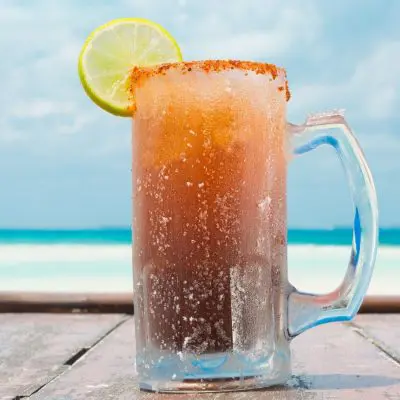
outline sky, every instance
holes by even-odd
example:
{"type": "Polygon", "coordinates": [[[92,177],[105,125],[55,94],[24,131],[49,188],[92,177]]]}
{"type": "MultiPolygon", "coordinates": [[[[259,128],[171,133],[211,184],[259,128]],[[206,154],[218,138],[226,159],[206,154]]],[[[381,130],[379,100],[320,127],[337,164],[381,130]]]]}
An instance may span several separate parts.
{"type": "MultiPolygon", "coordinates": [[[[0,0],[0,227],[29,228],[128,226],[131,220],[131,185],[130,178],[131,152],[130,119],[113,117],[97,107],[84,95],[77,73],[77,58],[84,40],[93,29],[111,19],[123,17],[142,17],[154,20],[171,32],[181,46],[185,59],[230,58],[255,60],[275,63],[286,68],[292,95],[288,108],[288,121],[300,124],[310,113],[345,108],[345,114],[363,149],[375,179],[380,209],[381,226],[400,226],[400,23],[400,0],[378,0],[329,1],[311,0],[288,1],[270,0],[84,0],[0,0]]],[[[288,183],[288,204],[289,226],[303,228],[327,228],[352,225],[352,205],[344,174],[332,148],[321,148],[291,161],[288,183]]]]}

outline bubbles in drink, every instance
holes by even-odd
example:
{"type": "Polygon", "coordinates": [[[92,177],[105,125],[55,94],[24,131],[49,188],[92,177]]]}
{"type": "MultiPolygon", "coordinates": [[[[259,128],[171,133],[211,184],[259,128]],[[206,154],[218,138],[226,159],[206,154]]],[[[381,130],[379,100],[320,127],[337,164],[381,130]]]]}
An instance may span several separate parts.
{"type": "Polygon", "coordinates": [[[187,73],[177,79],[173,73],[160,76],[148,82],[138,94],[135,127],[134,171],[143,188],[136,194],[134,211],[136,218],[134,252],[135,274],[142,283],[142,290],[135,295],[140,298],[136,322],[140,325],[141,341],[146,361],[158,365],[161,356],[173,358],[177,370],[187,373],[205,373],[216,368],[232,368],[243,371],[253,363],[260,365],[272,355],[274,344],[283,331],[280,318],[286,257],[285,247],[276,238],[285,238],[285,189],[286,163],[284,153],[286,123],[284,119],[285,95],[277,90],[265,75],[248,74],[245,78],[236,70],[199,79],[199,75],[187,73]]]}

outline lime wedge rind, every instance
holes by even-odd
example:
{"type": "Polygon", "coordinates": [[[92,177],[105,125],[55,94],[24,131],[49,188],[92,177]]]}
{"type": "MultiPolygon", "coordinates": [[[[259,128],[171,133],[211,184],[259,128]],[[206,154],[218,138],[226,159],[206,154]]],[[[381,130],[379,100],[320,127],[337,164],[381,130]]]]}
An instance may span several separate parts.
{"type": "Polygon", "coordinates": [[[150,66],[162,63],[182,61],[182,54],[176,41],[163,27],[156,23],[142,18],[123,18],[108,22],[92,32],[86,40],[79,57],[78,69],[80,79],[86,93],[98,106],[115,115],[124,116],[131,116],[133,101],[129,92],[130,74],[133,66],[150,66]]]}

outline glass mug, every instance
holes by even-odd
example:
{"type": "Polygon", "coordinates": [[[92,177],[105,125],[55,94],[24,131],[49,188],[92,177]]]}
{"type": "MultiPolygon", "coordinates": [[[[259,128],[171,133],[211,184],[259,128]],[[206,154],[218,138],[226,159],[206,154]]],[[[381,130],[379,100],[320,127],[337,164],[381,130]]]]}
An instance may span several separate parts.
{"type": "Polygon", "coordinates": [[[136,367],[141,388],[154,391],[216,391],[249,389],[284,383],[291,376],[290,341],[303,331],[323,323],[350,320],[358,311],[370,281],[377,249],[377,199],[371,175],[361,150],[342,115],[334,112],[310,117],[302,126],[286,123],[286,105],[289,95],[284,70],[268,64],[236,61],[202,61],[166,65],[137,74],[134,91],[136,102],[133,125],[133,257],[136,348],[136,367]],[[317,295],[300,292],[288,282],[287,269],[286,185],[287,165],[293,155],[305,153],[325,143],[334,148],[345,169],[355,205],[352,253],[346,275],[339,288],[330,294],[317,295]]]}

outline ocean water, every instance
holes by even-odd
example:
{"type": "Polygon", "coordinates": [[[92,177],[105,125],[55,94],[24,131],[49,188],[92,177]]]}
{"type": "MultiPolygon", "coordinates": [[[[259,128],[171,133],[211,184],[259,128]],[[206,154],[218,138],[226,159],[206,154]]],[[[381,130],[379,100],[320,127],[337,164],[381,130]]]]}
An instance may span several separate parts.
{"type": "MultiPolygon", "coordinates": [[[[0,233],[0,291],[93,292],[132,292],[131,245],[131,229],[60,230],[14,230],[2,229],[0,233]]],[[[322,293],[335,289],[341,281],[346,270],[351,248],[352,230],[343,228],[331,230],[288,230],[288,259],[289,279],[299,290],[322,293]]],[[[369,294],[400,295],[400,229],[383,229],[380,233],[380,244],[373,278],[368,292],[369,294]]]]}

